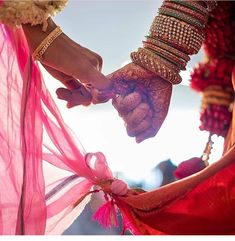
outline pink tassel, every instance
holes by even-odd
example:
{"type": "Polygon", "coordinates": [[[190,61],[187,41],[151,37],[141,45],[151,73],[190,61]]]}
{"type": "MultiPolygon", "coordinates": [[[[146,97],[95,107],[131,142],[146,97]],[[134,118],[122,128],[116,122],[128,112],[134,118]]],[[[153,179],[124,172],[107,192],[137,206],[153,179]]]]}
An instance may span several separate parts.
{"type": "Polygon", "coordinates": [[[113,226],[116,227],[118,227],[117,211],[115,206],[112,200],[106,203],[97,210],[93,216],[92,219],[96,221],[101,225],[106,228],[109,228],[113,226]]]}

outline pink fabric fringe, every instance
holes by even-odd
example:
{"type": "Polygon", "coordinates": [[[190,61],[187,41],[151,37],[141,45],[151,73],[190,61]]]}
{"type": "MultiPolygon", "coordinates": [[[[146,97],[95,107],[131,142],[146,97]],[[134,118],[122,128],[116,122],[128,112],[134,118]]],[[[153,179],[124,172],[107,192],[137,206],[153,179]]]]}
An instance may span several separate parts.
{"type": "Polygon", "coordinates": [[[111,226],[118,227],[117,211],[114,203],[113,200],[107,202],[98,209],[93,216],[93,220],[97,221],[99,223],[105,228],[110,228],[113,227],[111,226]]]}

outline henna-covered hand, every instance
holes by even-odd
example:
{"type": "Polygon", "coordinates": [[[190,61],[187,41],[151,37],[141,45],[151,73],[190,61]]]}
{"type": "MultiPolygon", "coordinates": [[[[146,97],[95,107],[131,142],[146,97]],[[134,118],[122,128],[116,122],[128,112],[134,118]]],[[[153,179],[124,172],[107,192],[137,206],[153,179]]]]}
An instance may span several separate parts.
{"type": "Polygon", "coordinates": [[[136,142],[139,143],[148,138],[154,137],[157,133],[166,117],[168,110],[172,92],[172,85],[168,82],[159,77],[147,70],[133,63],[131,63],[109,75],[108,78],[112,83],[113,91],[112,89],[113,95],[109,90],[101,92],[95,92],[96,90],[90,91],[91,95],[82,95],[80,89],[77,93],[76,90],[72,90],[73,99],[69,98],[65,95],[63,99],[68,101],[71,107],[85,103],[102,103],[113,97],[113,105],[124,120],[128,135],[136,138],[136,142]]]}
{"type": "Polygon", "coordinates": [[[107,77],[109,77],[113,83],[115,91],[118,95],[113,100],[113,105],[117,110],[125,122],[128,135],[136,138],[136,142],[139,143],[148,138],[154,137],[157,133],[166,117],[168,110],[172,92],[172,85],[168,82],[150,72],[139,66],[133,63],[131,63],[116,71],[107,77]]]}

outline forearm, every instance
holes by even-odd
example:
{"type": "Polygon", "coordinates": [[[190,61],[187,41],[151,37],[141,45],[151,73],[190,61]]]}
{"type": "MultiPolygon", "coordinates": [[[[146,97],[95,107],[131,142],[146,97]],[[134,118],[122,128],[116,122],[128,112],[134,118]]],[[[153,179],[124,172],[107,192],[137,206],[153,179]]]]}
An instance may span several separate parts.
{"type": "Polygon", "coordinates": [[[204,32],[210,12],[216,5],[216,1],[188,1],[168,0],[163,2],[163,6],[159,9],[159,13],[154,20],[146,40],[143,43],[143,47],[137,51],[132,53],[131,55],[133,62],[149,70],[157,75],[173,84],[177,84],[181,82],[181,78],[179,74],[180,71],[185,69],[188,61],[190,60],[190,55],[198,53],[203,43],[205,35],[204,32]]]}

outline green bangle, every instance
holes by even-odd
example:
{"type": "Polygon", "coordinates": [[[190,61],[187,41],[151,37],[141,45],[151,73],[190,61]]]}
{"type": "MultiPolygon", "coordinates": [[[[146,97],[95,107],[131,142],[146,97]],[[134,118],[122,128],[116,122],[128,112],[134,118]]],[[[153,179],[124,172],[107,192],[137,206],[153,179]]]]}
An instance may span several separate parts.
{"type": "Polygon", "coordinates": [[[159,9],[159,14],[175,18],[184,22],[188,23],[188,24],[200,29],[202,29],[206,26],[202,24],[201,23],[194,19],[195,20],[186,19],[182,16],[176,14],[164,9],[163,11],[163,9],[159,9]]]}
{"type": "Polygon", "coordinates": [[[171,0],[171,2],[174,2],[180,4],[178,5],[182,5],[191,9],[203,15],[208,14],[208,13],[205,8],[205,11],[203,11],[199,9],[194,6],[191,5],[186,2],[179,0],[171,0]]]}

